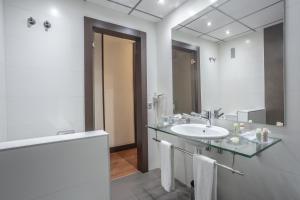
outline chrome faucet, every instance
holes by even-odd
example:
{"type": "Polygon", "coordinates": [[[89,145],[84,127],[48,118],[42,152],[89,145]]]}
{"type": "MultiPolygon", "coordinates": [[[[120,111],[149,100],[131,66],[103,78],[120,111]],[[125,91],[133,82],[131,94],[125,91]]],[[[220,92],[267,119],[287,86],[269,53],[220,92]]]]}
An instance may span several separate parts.
{"type": "Polygon", "coordinates": [[[193,112],[191,114],[192,116],[202,118],[207,120],[207,127],[211,127],[212,114],[211,111],[206,111],[204,110],[201,114],[193,112]]]}
{"type": "Polygon", "coordinates": [[[222,113],[220,113],[222,109],[223,108],[219,108],[219,109],[214,110],[214,118],[217,119],[218,119],[224,115],[223,111],[222,113]]]}
{"type": "Polygon", "coordinates": [[[207,127],[211,127],[212,123],[211,122],[212,118],[212,114],[211,111],[207,111],[205,109],[201,115],[201,117],[207,120],[207,127]]]}

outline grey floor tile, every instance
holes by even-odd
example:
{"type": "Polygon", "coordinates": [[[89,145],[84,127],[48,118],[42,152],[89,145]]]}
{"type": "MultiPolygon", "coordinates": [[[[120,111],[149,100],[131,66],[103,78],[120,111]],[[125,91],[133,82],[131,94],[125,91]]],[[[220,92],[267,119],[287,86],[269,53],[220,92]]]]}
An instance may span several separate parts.
{"type": "Polygon", "coordinates": [[[191,200],[190,193],[191,193],[189,188],[177,181],[176,182],[176,190],[169,193],[165,191],[161,186],[160,177],[160,171],[159,169],[153,170],[145,174],[139,173],[123,178],[116,180],[112,181],[112,200],[191,200]]]}

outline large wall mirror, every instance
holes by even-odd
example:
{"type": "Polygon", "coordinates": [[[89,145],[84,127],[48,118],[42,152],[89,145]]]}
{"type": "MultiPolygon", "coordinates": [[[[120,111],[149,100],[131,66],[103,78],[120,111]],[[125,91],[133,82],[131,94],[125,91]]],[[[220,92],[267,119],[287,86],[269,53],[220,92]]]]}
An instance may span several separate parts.
{"type": "Polygon", "coordinates": [[[284,102],[284,29],[285,1],[275,0],[221,0],[173,28],[172,32],[173,46],[173,90],[174,112],[180,113],[200,112],[207,109],[223,112],[221,119],[243,122],[249,122],[281,126],[285,125],[284,102]]]}

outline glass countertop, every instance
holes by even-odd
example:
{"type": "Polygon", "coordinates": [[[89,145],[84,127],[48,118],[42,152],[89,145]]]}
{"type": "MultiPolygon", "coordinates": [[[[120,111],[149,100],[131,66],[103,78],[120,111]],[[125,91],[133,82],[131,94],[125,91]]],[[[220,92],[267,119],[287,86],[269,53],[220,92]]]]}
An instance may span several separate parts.
{"type": "Polygon", "coordinates": [[[158,127],[154,125],[148,125],[147,127],[150,129],[160,132],[179,137],[188,141],[204,144],[210,147],[216,148],[216,149],[230,152],[234,154],[243,156],[249,158],[251,158],[255,156],[274,145],[280,142],[281,140],[282,139],[271,137],[269,137],[269,141],[266,143],[261,143],[254,140],[249,140],[245,138],[240,136],[235,136],[231,131],[230,135],[223,139],[211,140],[205,140],[197,138],[183,136],[172,131],[171,129],[172,125],[163,127],[158,127]],[[230,139],[233,137],[237,137],[239,138],[239,142],[235,143],[230,139]]]}

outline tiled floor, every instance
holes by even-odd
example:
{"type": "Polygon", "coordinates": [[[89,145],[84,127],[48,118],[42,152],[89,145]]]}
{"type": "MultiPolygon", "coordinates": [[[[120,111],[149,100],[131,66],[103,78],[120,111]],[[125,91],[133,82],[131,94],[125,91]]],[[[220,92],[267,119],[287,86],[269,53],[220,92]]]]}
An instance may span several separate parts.
{"type": "Polygon", "coordinates": [[[126,150],[114,153],[111,153],[110,157],[111,163],[111,179],[113,180],[130,175],[138,172],[137,167],[137,150],[136,148],[134,149],[126,150]]]}
{"type": "Polygon", "coordinates": [[[112,186],[111,184],[112,192],[112,200],[191,200],[191,193],[190,189],[185,186],[177,181],[176,182],[176,190],[170,193],[163,191],[165,190],[161,187],[160,174],[160,169],[156,170],[153,170],[145,174],[139,172],[129,176],[112,181],[112,186]]]}

